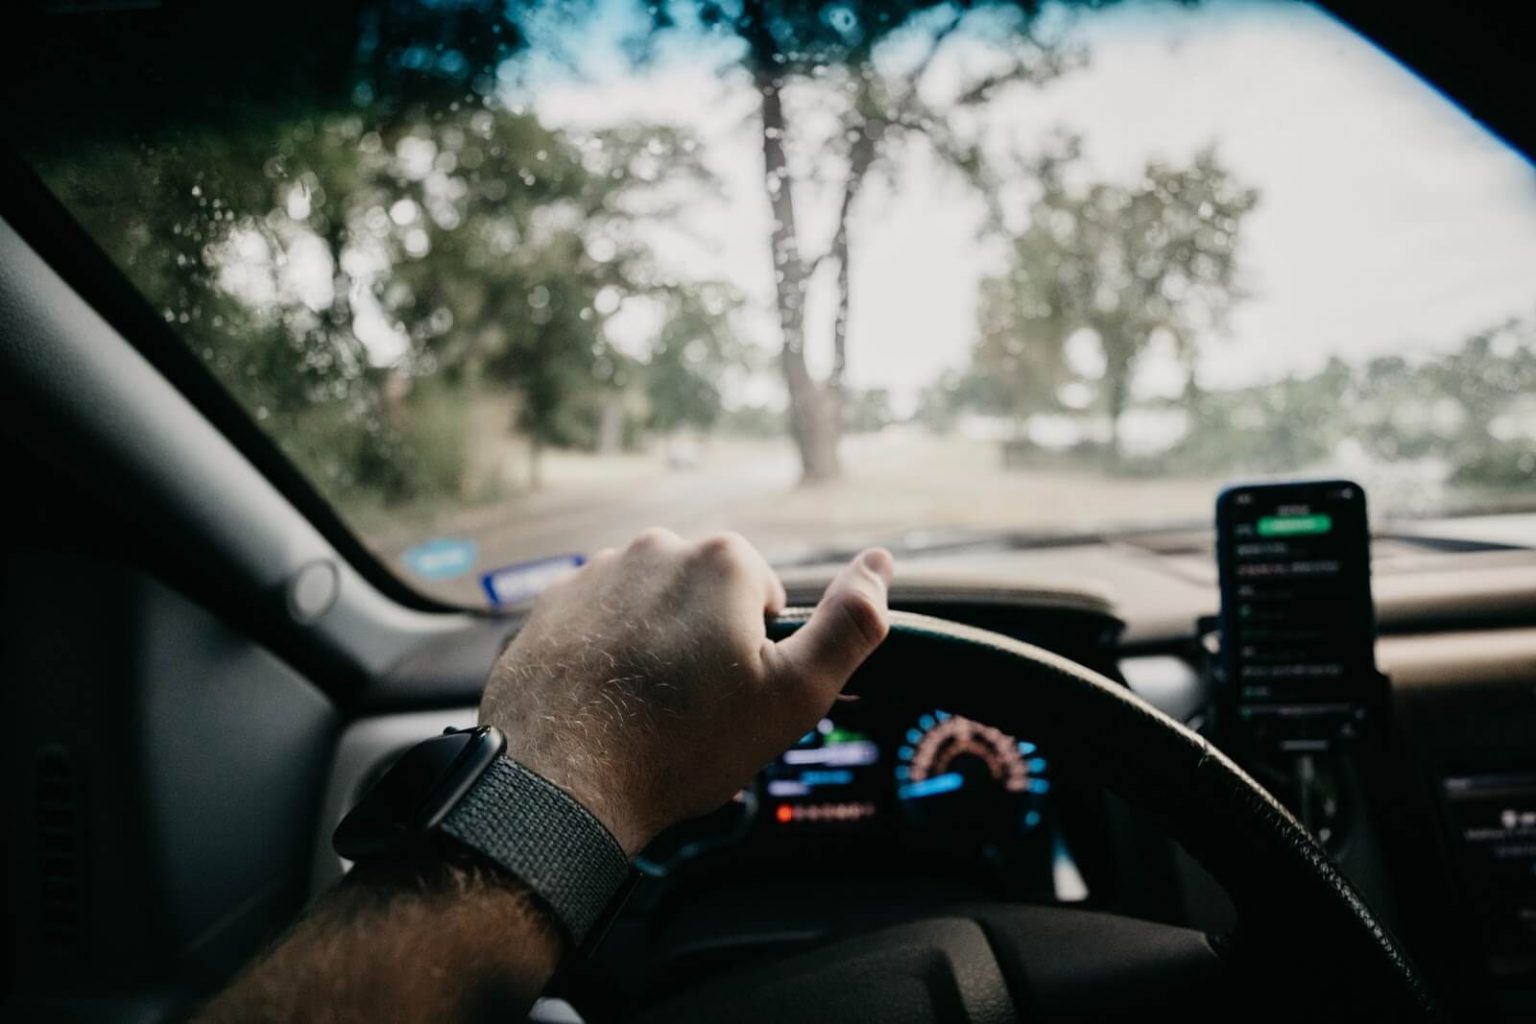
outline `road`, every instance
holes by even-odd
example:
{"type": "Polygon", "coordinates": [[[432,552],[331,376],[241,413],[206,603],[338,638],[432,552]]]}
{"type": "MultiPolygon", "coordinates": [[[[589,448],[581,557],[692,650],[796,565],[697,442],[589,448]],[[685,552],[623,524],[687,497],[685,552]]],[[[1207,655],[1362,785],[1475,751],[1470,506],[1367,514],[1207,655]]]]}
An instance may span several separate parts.
{"type": "Polygon", "coordinates": [[[1217,481],[1121,479],[1086,471],[1059,470],[1003,471],[995,445],[887,431],[881,435],[849,438],[844,446],[845,478],[828,486],[798,487],[798,462],[788,441],[725,441],[711,443],[694,469],[671,469],[660,454],[607,456],[554,453],[547,460],[542,490],[443,515],[428,523],[405,524],[365,539],[393,568],[410,578],[399,557],[404,548],[433,537],[464,537],[479,544],[476,570],[451,580],[411,581],[447,599],[477,605],[485,601],[477,578],[486,570],[557,554],[583,553],[622,544],[643,528],[660,524],[691,538],[726,529],[741,531],[775,561],[791,560],[822,549],[890,540],[923,529],[1078,530],[1097,526],[1195,519],[1209,513],[1217,481]]]}
{"type": "Polygon", "coordinates": [[[604,547],[622,545],[647,526],[662,525],[693,538],[735,527],[741,510],[769,502],[795,489],[799,467],[792,447],[766,443],[712,451],[694,469],[670,469],[661,455],[601,457],[557,453],[546,459],[544,488],[537,492],[443,516],[420,531],[395,531],[371,544],[397,571],[405,572],[398,557],[402,550],[427,537],[458,536],[476,540],[479,552],[477,572],[462,578],[428,583],[429,589],[444,597],[473,604],[484,603],[478,575],[491,569],[558,554],[589,554],[604,547]]]}

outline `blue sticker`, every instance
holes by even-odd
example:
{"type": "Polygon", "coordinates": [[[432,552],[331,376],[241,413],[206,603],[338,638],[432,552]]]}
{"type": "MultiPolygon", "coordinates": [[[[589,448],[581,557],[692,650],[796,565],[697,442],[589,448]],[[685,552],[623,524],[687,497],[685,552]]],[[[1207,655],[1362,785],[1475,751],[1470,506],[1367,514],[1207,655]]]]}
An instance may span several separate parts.
{"type": "Polygon", "coordinates": [[[401,556],[403,563],[414,574],[431,580],[445,580],[460,576],[472,570],[476,561],[478,546],[474,540],[458,538],[435,538],[405,551],[401,556]]]}
{"type": "Polygon", "coordinates": [[[584,564],[586,560],[581,554],[567,554],[514,564],[482,574],[481,583],[492,605],[499,606],[518,604],[532,599],[560,577],[584,564]]]}

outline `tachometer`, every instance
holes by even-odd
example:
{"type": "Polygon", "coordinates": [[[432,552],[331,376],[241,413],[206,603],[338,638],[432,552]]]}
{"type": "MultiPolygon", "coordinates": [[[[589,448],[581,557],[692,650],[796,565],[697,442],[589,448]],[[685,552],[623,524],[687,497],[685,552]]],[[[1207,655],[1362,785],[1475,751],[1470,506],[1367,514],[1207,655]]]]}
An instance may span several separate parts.
{"type": "Polygon", "coordinates": [[[911,817],[924,825],[941,828],[958,838],[967,834],[979,839],[1017,834],[1034,829],[1042,823],[1046,794],[1050,792],[1049,765],[1032,742],[1022,741],[994,727],[963,717],[937,711],[923,715],[907,732],[897,753],[896,794],[911,817]]]}

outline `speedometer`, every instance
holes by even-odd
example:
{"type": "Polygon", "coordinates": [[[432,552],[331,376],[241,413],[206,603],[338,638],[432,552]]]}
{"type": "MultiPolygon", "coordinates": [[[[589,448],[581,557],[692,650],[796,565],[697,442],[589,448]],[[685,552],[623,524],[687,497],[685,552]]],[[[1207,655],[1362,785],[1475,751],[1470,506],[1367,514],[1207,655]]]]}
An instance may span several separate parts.
{"type": "Polygon", "coordinates": [[[904,736],[904,744],[897,750],[896,793],[908,815],[920,824],[950,833],[952,837],[1000,838],[1036,828],[1042,823],[1046,794],[1050,792],[1049,765],[1032,742],[1020,740],[996,728],[964,717],[936,711],[922,715],[904,736]]]}

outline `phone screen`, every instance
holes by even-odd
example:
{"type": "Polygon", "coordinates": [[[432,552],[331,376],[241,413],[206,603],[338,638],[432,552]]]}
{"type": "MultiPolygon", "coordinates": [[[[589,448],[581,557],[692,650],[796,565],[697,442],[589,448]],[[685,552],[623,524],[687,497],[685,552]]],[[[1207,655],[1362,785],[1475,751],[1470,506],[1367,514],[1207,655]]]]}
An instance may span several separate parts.
{"type": "Polygon", "coordinates": [[[1240,717],[1252,719],[1264,712],[1299,721],[1308,711],[1330,712],[1360,704],[1374,683],[1374,618],[1370,588],[1369,539],[1364,491],[1348,480],[1241,486],[1225,490],[1218,500],[1217,522],[1221,601],[1222,652],[1228,696],[1240,717]]]}

